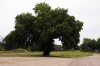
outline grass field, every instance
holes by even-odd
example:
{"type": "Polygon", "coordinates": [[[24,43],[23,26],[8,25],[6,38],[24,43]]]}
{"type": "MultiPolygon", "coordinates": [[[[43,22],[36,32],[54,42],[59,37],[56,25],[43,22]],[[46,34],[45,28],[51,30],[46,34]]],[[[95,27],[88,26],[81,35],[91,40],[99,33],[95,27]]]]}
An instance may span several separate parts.
{"type": "MultiPolygon", "coordinates": [[[[93,55],[93,53],[87,52],[73,51],[61,51],[57,52],[52,52],[50,53],[50,57],[64,57],[71,58],[82,57],[89,56],[93,55]]],[[[0,52],[0,57],[41,57],[42,56],[42,52],[0,52]]]]}
{"type": "Polygon", "coordinates": [[[67,57],[71,58],[74,57],[72,58],[81,57],[89,56],[93,55],[93,53],[87,52],[75,51],[64,51],[60,52],[51,52],[51,56],[63,57],[67,57]]]}
{"type": "Polygon", "coordinates": [[[0,52],[0,56],[3,57],[33,57],[38,56],[42,56],[42,52],[16,52],[18,53],[14,52],[0,52]]]}

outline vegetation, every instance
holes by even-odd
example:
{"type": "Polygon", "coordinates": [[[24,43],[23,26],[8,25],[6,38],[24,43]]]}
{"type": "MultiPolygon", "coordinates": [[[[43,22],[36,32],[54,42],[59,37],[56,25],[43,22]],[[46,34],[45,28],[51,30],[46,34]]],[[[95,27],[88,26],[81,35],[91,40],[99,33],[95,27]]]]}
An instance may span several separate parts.
{"type": "Polygon", "coordinates": [[[80,47],[81,51],[88,52],[95,51],[96,52],[100,52],[100,38],[97,39],[97,41],[94,39],[85,38],[84,37],[83,42],[80,47]]]}
{"type": "Polygon", "coordinates": [[[80,21],[75,19],[75,17],[68,14],[68,9],[60,8],[59,7],[54,9],[50,8],[52,7],[50,6],[44,2],[45,3],[42,3],[36,4],[34,8],[33,9],[35,13],[35,15],[33,15],[30,13],[23,13],[19,15],[16,16],[15,21],[15,30],[11,32],[4,38],[3,42],[5,42],[5,49],[8,50],[13,50],[18,48],[22,48],[27,49],[32,51],[36,50],[41,51],[43,51],[43,55],[46,56],[48,56],[53,49],[54,47],[54,40],[52,39],[58,38],[62,41],[63,47],[64,50],[68,50],[72,48],[75,48],[79,42],[79,38],[80,36],[79,32],[81,31],[83,24],[84,23],[80,21]]]}
{"type": "Polygon", "coordinates": [[[0,56],[3,57],[37,57],[42,56],[42,52],[19,52],[7,51],[4,52],[3,50],[1,53],[0,51],[0,56]]]}
{"type": "MultiPolygon", "coordinates": [[[[60,57],[71,58],[82,57],[89,56],[93,55],[93,53],[87,52],[73,51],[61,51],[59,52],[51,52],[49,57],[60,57]]],[[[0,52],[0,56],[7,57],[37,57],[35,56],[39,57],[42,57],[42,52],[18,52],[16,53],[12,51],[7,51],[3,52],[0,52]]]]}
{"type": "Polygon", "coordinates": [[[0,51],[5,51],[5,49],[3,43],[0,42],[0,51]]]}
{"type": "Polygon", "coordinates": [[[28,50],[20,48],[16,48],[18,49],[13,50],[13,52],[28,52],[28,50]]]}
{"type": "Polygon", "coordinates": [[[74,51],[63,51],[59,52],[51,52],[51,56],[60,57],[67,57],[71,58],[74,57],[72,58],[81,57],[89,56],[93,55],[93,53],[87,52],[74,51]]]}

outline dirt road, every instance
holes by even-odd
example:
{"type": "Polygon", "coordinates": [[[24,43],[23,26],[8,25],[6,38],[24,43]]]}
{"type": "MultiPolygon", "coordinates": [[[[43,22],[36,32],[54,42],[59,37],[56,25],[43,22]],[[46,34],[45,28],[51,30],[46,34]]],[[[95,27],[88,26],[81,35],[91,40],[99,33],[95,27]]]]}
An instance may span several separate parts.
{"type": "Polygon", "coordinates": [[[72,61],[68,66],[100,66],[100,55],[94,54],[95,55],[83,58],[79,58],[72,61]]]}
{"type": "Polygon", "coordinates": [[[48,57],[0,57],[0,66],[100,66],[100,56],[98,55],[93,55],[93,56],[82,58],[75,58],[77,59],[71,58],[62,58],[48,57]]]}
{"type": "Polygon", "coordinates": [[[47,57],[0,57],[0,66],[67,66],[65,65],[69,66],[67,65],[72,62],[73,59],[61,58],[47,57]]]}

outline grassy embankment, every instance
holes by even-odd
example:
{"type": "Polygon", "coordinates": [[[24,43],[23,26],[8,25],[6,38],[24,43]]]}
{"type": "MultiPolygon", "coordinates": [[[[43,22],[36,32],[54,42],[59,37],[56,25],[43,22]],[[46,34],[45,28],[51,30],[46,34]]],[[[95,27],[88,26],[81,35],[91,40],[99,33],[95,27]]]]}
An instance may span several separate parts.
{"type": "MultiPolygon", "coordinates": [[[[82,57],[89,56],[93,55],[93,53],[87,52],[73,51],[61,51],[57,52],[52,52],[50,53],[50,57],[64,57],[71,58],[82,57]]],[[[4,52],[0,52],[0,57],[41,57],[42,56],[42,52],[14,52],[10,51],[6,51],[4,52]]]]}

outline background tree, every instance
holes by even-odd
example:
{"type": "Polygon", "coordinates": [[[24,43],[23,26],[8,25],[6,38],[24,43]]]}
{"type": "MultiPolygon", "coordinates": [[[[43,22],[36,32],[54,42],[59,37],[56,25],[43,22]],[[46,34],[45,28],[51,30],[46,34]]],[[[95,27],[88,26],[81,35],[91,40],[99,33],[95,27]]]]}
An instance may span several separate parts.
{"type": "Polygon", "coordinates": [[[4,51],[5,49],[4,48],[3,37],[0,37],[0,51],[4,51]]]}
{"type": "Polygon", "coordinates": [[[100,53],[100,38],[97,39],[97,43],[96,47],[100,53]]]}
{"type": "Polygon", "coordinates": [[[29,46],[38,46],[39,50],[43,51],[43,55],[46,56],[47,56],[51,53],[49,52],[52,51],[54,47],[54,40],[52,39],[58,38],[62,41],[63,45],[63,48],[66,50],[70,50],[68,49],[74,48],[76,47],[79,41],[80,34],[78,33],[81,31],[83,24],[81,21],[77,20],[76,20],[74,16],[70,16],[68,13],[68,9],[60,8],[51,9],[51,6],[50,6],[44,2],[45,3],[42,3],[36,4],[34,8],[33,9],[35,12],[35,16],[31,15],[33,14],[27,13],[23,13],[19,15],[16,16],[15,21],[15,31],[14,31],[7,35],[7,37],[5,38],[6,44],[7,45],[14,45],[18,48],[19,47],[23,48],[27,48],[29,46]],[[7,39],[9,38],[10,38],[14,41],[10,43],[11,40],[9,39],[9,42],[7,39]]]}
{"type": "Polygon", "coordinates": [[[7,50],[11,50],[15,48],[17,46],[14,44],[15,40],[15,34],[14,36],[15,31],[11,31],[4,39],[3,42],[5,42],[5,49],[7,50]]]}
{"type": "Polygon", "coordinates": [[[91,51],[95,51],[93,50],[98,48],[96,47],[97,45],[97,44],[96,40],[87,38],[85,38],[84,37],[83,42],[81,45],[81,50],[86,52],[89,51],[87,52],[91,51]]]}
{"type": "Polygon", "coordinates": [[[80,51],[88,52],[86,51],[91,51],[90,47],[88,47],[88,43],[92,40],[91,39],[85,38],[84,37],[83,42],[80,47],[82,47],[80,49],[82,50],[80,51]]]}

